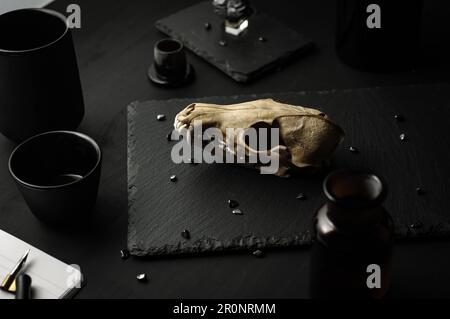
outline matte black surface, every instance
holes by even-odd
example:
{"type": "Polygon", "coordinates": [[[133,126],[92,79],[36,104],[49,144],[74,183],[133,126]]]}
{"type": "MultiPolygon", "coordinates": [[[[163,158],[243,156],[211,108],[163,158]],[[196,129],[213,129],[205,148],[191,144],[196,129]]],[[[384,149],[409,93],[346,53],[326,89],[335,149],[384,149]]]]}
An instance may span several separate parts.
{"type": "MultiPolygon", "coordinates": [[[[385,70],[398,70],[412,68],[417,61],[420,51],[421,10],[423,9],[423,0],[409,0],[407,5],[401,1],[380,0],[375,2],[379,9],[379,20],[368,18],[374,16],[367,12],[370,4],[375,4],[372,0],[338,0],[337,17],[337,51],[340,58],[350,65],[366,70],[378,71],[385,70]],[[375,20],[380,23],[379,27],[367,27],[375,20]]],[[[371,9],[371,13],[376,12],[371,9]]]]}
{"type": "Polygon", "coordinates": [[[249,19],[249,28],[239,36],[228,35],[224,29],[224,19],[214,12],[214,8],[211,1],[204,1],[185,9],[156,22],[157,29],[183,42],[186,47],[239,82],[245,82],[250,81],[269,71],[281,66],[288,61],[312,48],[312,42],[284,24],[261,12],[255,12],[249,19]],[[205,23],[209,23],[210,29],[205,28],[205,23]],[[261,37],[265,41],[260,41],[261,37]]]}
{"type": "Polygon", "coordinates": [[[441,206],[450,207],[450,190],[442,187],[450,176],[447,154],[450,147],[450,138],[443,134],[450,114],[450,85],[435,85],[335,91],[312,93],[270,94],[257,96],[225,97],[163,101],[152,101],[129,106],[129,218],[129,248],[134,255],[157,255],[210,252],[296,246],[311,244],[312,220],[316,211],[325,201],[322,188],[323,176],[296,176],[289,179],[261,175],[257,172],[232,165],[175,165],[171,158],[172,144],[165,138],[172,125],[175,115],[190,103],[234,104],[259,98],[272,98],[283,103],[318,108],[329,116],[346,131],[346,137],[333,160],[332,169],[361,167],[375,171],[388,181],[390,194],[385,207],[392,214],[398,238],[415,237],[444,236],[450,233],[450,213],[441,210],[441,206]],[[234,216],[226,203],[229,198],[237,199],[245,213],[243,217],[234,216]],[[184,241],[179,232],[186,228],[190,230],[192,239],[184,241]],[[402,114],[409,120],[399,125],[395,119],[395,114],[402,114]],[[434,139],[435,134],[441,135],[439,148],[428,142],[434,139]],[[169,121],[157,122],[155,117],[164,111],[169,121]],[[298,201],[296,197],[301,192],[308,194],[308,201],[298,201]],[[402,142],[398,136],[403,132],[408,132],[408,142],[402,142]],[[348,150],[351,145],[357,146],[361,153],[355,155],[348,150]],[[427,189],[426,195],[420,196],[416,191],[417,186],[427,189]],[[170,182],[169,177],[174,174],[179,177],[176,184],[170,182]],[[427,116],[430,112],[440,114],[439,118],[427,116]],[[423,224],[419,229],[410,226],[418,223],[423,224]],[[433,131],[425,129],[434,125],[433,131]],[[433,154],[431,166],[429,154],[433,154]]]}
{"type": "MultiPolygon", "coordinates": [[[[274,1],[258,0],[258,8],[317,41],[319,50],[284,69],[249,85],[240,85],[190,53],[189,57],[198,74],[197,80],[189,86],[175,90],[165,90],[152,86],[147,79],[147,69],[152,61],[153,44],[164,36],[154,29],[154,21],[162,18],[197,2],[193,0],[150,1],[146,0],[78,0],[82,10],[82,29],[73,31],[86,103],[86,116],[80,129],[98,141],[103,150],[104,162],[96,214],[92,222],[74,233],[45,228],[30,212],[8,173],[7,160],[15,144],[0,136],[0,228],[30,243],[65,262],[79,264],[88,281],[77,298],[253,298],[308,297],[309,265],[309,251],[297,250],[269,252],[264,259],[256,259],[252,254],[142,260],[133,257],[125,261],[120,258],[120,251],[127,246],[127,131],[126,106],[136,100],[163,99],[261,93],[267,92],[308,91],[440,82],[448,80],[450,62],[448,58],[450,52],[442,39],[448,39],[450,35],[447,22],[450,2],[446,0],[432,0],[426,2],[424,33],[426,38],[424,54],[415,71],[389,74],[373,74],[356,71],[339,62],[334,50],[336,2],[327,0],[307,1],[279,0],[274,7],[274,1]],[[146,272],[150,281],[144,286],[136,281],[136,275],[146,272]]],[[[392,297],[450,297],[450,241],[432,241],[395,245],[392,297]]],[[[64,13],[70,0],[58,0],[51,6],[64,13]]],[[[440,138],[437,134],[431,143],[438,147],[440,138]]],[[[448,207],[441,205],[440,211],[448,211],[448,207]]],[[[430,111],[430,117],[440,117],[430,111]]]]}

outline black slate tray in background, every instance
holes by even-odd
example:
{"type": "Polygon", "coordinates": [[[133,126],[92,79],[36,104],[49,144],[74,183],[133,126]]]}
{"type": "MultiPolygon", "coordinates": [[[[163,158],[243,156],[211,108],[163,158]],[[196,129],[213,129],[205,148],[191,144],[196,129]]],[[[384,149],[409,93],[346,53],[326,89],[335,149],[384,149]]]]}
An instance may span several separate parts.
{"type": "Polygon", "coordinates": [[[168,142],[166,136],[171,130],[175,115],[191,102],[208,102],[225,104],[270,97],[282,102],[319,108],[328,114],[346,130],[346,139],[335,155],[332,168],[353,167],[365,167],[376,171],[387,180],[390,193],[385,205],[394,218],[397,236],[404,238],[448,236],[450,229],[450,137],[448,133],[448,121],[450,113],[450,84],[319,92],[275,94],[144,102],[131,104],[128,111],[129,123],[129,224],[128,245],[133,255],[144,256],[213,252],[225,250],[243,250],[308,245],[311,241],[311,222],[315,212],[324,202],[321,185],[324,176],[283,178],[261,175],[255,171],[232,165],[174,165],[169,154],[173,143],[168,142]],[[244,216],[234,216],[227,205],[228,198],[240,201],[244,216]],[[192,239],[187,241],[180,236],[184,229],[190,230],[192,239]],[[393,117],[398,113],[407,117],[405,122],[397,123],[393,117]],[[296,201],[296,195],[301,192],[307,195],[307,201],[296,201]],[[167,122],[155,121],[158,114],[167,114],[167,122]],[[416,195],[416,187],[422,187],[427,193],[422,196],[416,195]],[[348,151],[349,145],[360,149],[360,155],[348,151]],[[401,133],[407,133],[408,141],[403,143],[399,137],[401,133]],[[177,184],[170,181],[170,175],[178,175],[177,184]]]}
{"type": "Polygon", "coordinates": [[[239,82],[247,82],[255,79],[297,57],[309,51],[314,47],[313,43],[302,35],[266,14],[256,11],[249,20],[250,24],[245,33],[238,37],[226,34],[224,30],[224,19],[215,13],[211,1],[204,1],[157,21],[155,25],[158,30],[181,41],[186,47],[234,79],[239,82]],[[206,22],[210,23],[211,29],[206,31],[204,26],[206,22]],[[227,46],[221,46],[219,41],[225,41],[227,46]],[[258,41],[261,36],[266,41],[258,41]]]}

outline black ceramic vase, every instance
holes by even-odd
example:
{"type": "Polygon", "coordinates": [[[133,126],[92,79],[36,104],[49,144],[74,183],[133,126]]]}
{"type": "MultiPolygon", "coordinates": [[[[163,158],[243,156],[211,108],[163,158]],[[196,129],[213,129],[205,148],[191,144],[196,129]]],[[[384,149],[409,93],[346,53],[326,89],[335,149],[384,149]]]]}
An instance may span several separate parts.
{"type": "Polygon", "coordinates": [[[84,115],[84,107],[82,91],[76,57],[71,32],[67,26],[65,17],[57,12],[43,9],[23,9],[0,15],[0,132],[13,141],[20,142],[30,137],[43,132],[55,130],[73,130],[77,128],[84,115]]]}

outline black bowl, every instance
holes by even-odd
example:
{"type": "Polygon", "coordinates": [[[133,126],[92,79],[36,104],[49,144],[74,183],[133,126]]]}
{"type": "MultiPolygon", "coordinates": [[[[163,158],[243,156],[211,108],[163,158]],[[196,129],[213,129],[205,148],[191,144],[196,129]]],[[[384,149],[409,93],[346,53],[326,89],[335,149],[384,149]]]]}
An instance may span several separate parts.
{"type": "Polygon", "coordinates": [[[95,204],[97,196],[101,171],[102,154],[99,146],[92,138],[80,133],[68,131],[55,131],[38,135],[27,140],[18,146],[12,153],[9,160],[9,170],[30,209],[36,217],[48,224],[59,225],[77,225],[85,223],[95,204]]]}

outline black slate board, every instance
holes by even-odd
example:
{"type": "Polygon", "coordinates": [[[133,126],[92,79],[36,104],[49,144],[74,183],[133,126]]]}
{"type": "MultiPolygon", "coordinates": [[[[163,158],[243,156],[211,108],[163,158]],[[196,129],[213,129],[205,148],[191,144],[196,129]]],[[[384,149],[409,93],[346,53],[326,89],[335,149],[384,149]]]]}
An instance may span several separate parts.
{"type": "Polygon", "coordinates": [[[155,25],[157,29],[173,38],[180,40],[189,49],[210,63],[224,72],[238,82],[248,82],[306,52],[313,47],[313,43],[289,27],[265,14],[257,11],[250,19],[249,27],[245,34],[238,37],[226,34],[224,30],[224,20],[215,13],[211,1],[202,2],[157,21],[155,25]],[[204,26],[206,22],[210,23],[212,29],[206,30],[204,26]],[[225,41],[228,45],[220,46],[219,41],[225,41]],[[258,40],[261,36],[265,38],[264,42],[258,40]]]}
{"type": "Polygon", "coordinates": [[[261,175],[255,171],[232,165],[176,165],[172,163],[170,153],[172,145],[166,138],[172,127],[173,119],[178,112],[192,102],[209,102],[224,104],[269,97],[288,103],[319,108],[328,114],[345,129],[347,136],[334,158],[332,168],[365,167],[376,171],[386,179],[390,190],[385,206],[394,217],[398,238],[413,238],[448,236],[450,229],[450,137],[447,130],[450,111],[450,84],[301,93],[274,94],[144,102],[131,104],[128,111],[129,123],[129,225],[128,244],[132,254],[140,256],[196,253],[308,245],[311,241],[311,223],[314,213],[324,202],[321,185],[324,176],[283,178],[261,175]],[[228,198],[238,200],[245,215],[234,217],[227,205],[228,198]],[[190,230],[192,238],[188,240],[181,238],[181,232],[185,229],[190,230]],[[398,113],[407,117],[405,122],[397,123],[393,117],[398,113]],[[296,201],[296,195],[301,192],[307,195],[307,201],[296,201]],[[167,114],[167,122],[155,121],[158,114],[167,114]],[[422,187],[427,193],[422,196],[417,196],[416,187],[422,187]],[[349,145],[360,149],[360,155],[348,151],[349,145]],[[402,142],[399,137],[402,132],[408,134],[408,142],[402,142]],[[174,174],[180,179],[173,184],[169,177],[174,174]]]}

